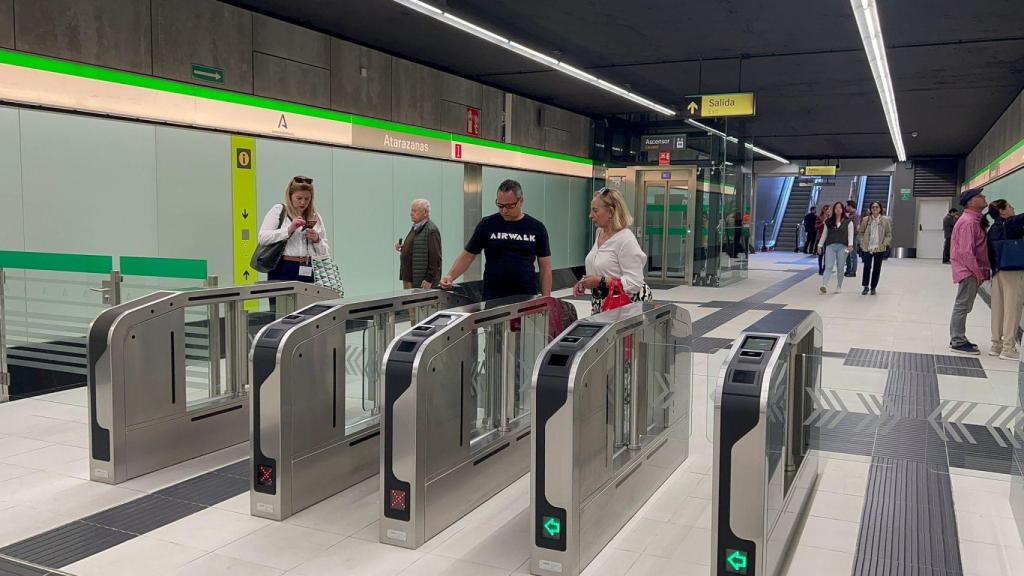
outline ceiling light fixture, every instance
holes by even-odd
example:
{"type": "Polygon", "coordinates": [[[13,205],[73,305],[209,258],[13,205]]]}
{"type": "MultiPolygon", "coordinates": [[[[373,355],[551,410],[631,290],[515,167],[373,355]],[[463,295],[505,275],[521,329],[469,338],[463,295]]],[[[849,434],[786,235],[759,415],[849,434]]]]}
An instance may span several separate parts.
{"type": "Polygon", "coordinates": [[[876,0],[851,0],[851,4],[884,111],[891,136],[899,161],[907,161],[895,100],[893,86],[887,59],[877,7],[876,0]]]}
{"type": "MultiPolygon", "coordinates": [[[[693,126],[703,130],[709,133],[723,138],[732,143],[738,143],[738,139],[723,132],[692,119],[686,119],[685,122],[693,126]]],[[[778,155],[753,145],[745,141],[744,146],[754,152],[770,158],[784,164],[789,164],[790,161],[778,155]]]]}
{"type": "Polygon", "coordinates": [[[420,0],[392,0],[395,2],[480,38],[551,68],[632,101],[645,107],[668,116],[676,116],[675,111],[606,81],[557,59],[512,41],[498,34],[428,4],[420,0]]]}

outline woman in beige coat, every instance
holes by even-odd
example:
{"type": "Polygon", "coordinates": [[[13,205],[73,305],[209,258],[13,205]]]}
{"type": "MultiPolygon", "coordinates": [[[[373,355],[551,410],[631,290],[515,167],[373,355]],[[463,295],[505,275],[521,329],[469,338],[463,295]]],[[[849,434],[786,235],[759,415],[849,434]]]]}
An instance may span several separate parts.
{"type": "Polygon", "coordinates": [[[870,214],[862,220],[858,229],[859,241],[859,248],[864,265],[862,279],[862,295],[870,294],[875,295],[879,280],[882,262],[887,257],[892,241],[892,228],[890,219],[882,214],[882,205],[878,202],[872,202],[869,207],[870,214]]]}

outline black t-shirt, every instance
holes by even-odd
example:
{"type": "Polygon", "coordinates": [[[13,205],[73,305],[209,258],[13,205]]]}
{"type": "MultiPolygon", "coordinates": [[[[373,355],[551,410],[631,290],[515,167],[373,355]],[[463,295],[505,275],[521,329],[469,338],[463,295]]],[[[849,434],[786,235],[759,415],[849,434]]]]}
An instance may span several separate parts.
{"type": "Polygon", "coordinates": [[[490,299],[519,294],[533,295],[538,293],[537,276],[534,265],[536,259],[551,256],[547,230],[540,221],[526,214],[520,220],[508,222],[499,213],[481,219],[465,249],[472,254],[484,253],[486,260],[484,275],[484,299],[490,299]]]}

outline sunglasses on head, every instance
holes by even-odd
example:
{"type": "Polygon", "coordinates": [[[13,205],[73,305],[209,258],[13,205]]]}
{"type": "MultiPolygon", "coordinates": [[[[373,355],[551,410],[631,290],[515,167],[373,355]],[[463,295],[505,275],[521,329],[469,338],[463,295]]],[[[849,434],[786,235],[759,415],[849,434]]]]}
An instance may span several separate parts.
{"type": "Polygon", "coordinates": [[[313,179],[311,178],[304,177],[300,176],[296,176],[292,179],[295,183],[306,184],[310,184],[310,186],[313,182],[313,179]]]}

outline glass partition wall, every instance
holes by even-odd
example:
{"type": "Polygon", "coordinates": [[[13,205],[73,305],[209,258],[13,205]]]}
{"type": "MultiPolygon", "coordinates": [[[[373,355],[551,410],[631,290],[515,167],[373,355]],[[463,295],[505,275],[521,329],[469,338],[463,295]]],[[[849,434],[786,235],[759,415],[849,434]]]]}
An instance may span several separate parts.
{"type": "MultiPolygon", "coordinates": [[[[648,282],[654,285],[685,284],[707,286],[724,286],[746,279],[749,253],[752,249],[752,178],[753,152],[747,145],[750,140],[729,134],[728,122],[704,122],[713,132],[693,127],[687,127],[686,149],[680,153],[673,152],[673,163],[667,166],[636,166],[607,169],[607,185],[621,190],[634,213],[634,232],[649,258],[645,272],[648,282]]],[[[737,133],[744,125],[735,122],[737,133]]]]}

